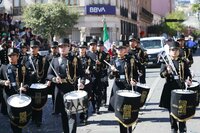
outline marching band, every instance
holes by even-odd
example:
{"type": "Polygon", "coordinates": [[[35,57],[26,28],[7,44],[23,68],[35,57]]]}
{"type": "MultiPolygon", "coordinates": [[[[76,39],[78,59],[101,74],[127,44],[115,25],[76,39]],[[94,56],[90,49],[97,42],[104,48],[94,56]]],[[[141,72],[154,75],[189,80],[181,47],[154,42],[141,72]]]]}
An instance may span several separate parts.
{"type": "MultiPolygon", "coordinates": [[[[120,133],[132,133],[132,127],[137,121],[140,108],[144,105],[150,89],[146,84],[146,65],[148,61],[146,50],[140,47],[140,40],[134,35],[129,35],[128,42],[125,40],[120,40],[114,45],[112,50],[116,52],[111,55],[105,51],[103,41],[93,38],[88,42],[83,41],[78,44],[73,43],[67,38],[60,38],[59,42],[53,41],[50,46],[50,53],[44,57],[39,54],[40,41],[32,39],[29,45],[25,40],[20,45],[20,51],[13,46],[9,47],[6,41],[2,41],[0,55],[1,59],[0,76],[0,82],[3,98],[1,102],[1,112],[9,116],[11,128],[14,133],[21,133],[24,126],[31,120],[39,128],[43,123],[43,107],[46,103],[48,94],[52,95],[52,115],[61,114],[62,127],[64,133],[76,133],[77,129],[77,113],[80,113],[80,123],[87,126],[88,112],[88,106],[91,101],[94,113],[101,115],[100,108],[109,101],[108,111],[115,112],[115,116],[119,124],[120,133]],[[18,103],[21,108],[26,109],[18,112],[17,116],[11,117],[13,105],[9,103],[8,98],[18,93],[21,99],[18,103]],[[110,99],[107,99],[107,88],[109,85],[108,79],[114,79],[110,99]],[[31,98],[31,103],[26,103],[22,96],[26,96],[31,98]],[[30,54],[27,53],[28,49],[28,44],[30,47],[30,54]],[[31,106],[31,112],[27,107],[27,105],[31,106]],[[26,123],[22,127],[20,123],[26,123]],[[79,93],[83,91],[87,93],[79,93]]],[[[191,101],[186,99],[179,99],[181,105],[176,103],[178,94],[185,95],[189,95],[185,88],[193,90],[195,98],[200,88],[190,87],[194,84],[191,73],[189,69],[193,62],[192,53],[189,49],[185,47],[184,36],[182,35],[177,38],[177,41],[172,41],[169,45],[169,55],[165,53],[161,53],[162,60],[161,64],[160,77],[167,79],[161,95],[160,106],[168,109],[170,116],[171,132],[176,133],[178,130],[182,133],[187,132],[186,121],[194,115],[194,113],[185,116],[185,118],[180,117],[175,113],[187,113],[192,111],[187,111],[187,107],[186,103],[191,101]],[[175,106],[178,108],[182,107],[182,110],[174,111],[175,106]]],[[[194,109],[200,103],[198,101],[192,101],[190,107],[194,109]]]]}

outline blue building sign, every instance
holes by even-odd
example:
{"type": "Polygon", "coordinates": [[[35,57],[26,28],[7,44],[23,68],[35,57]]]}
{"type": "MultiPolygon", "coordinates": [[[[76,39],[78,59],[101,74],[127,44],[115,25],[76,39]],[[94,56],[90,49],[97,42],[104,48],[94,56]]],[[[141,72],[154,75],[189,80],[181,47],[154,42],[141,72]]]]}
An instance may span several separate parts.
{"type": "Polygon", "coordinates": [[[115,15],[116,14],[116,10],[115,6],[105,5],[89,5],[87,6],[86,7],[86,14],[93,15],[115,15]]]}

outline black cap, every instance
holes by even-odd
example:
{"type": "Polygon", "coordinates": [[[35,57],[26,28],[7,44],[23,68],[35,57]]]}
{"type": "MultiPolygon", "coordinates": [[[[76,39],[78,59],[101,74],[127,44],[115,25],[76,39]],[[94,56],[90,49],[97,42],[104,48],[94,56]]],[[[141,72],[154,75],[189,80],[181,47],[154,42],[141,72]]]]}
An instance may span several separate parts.
{"type": "Polygon", "coordinates": [[[87,48],[87,43],[83,41],[81,41],[79,47],[80,48],[87,48]]]}
{"type": "Polygon", "coordinates": [[[53,41],[51,44],[51,48],[54,48],[58,47],[58,42],[57,41],[53,41]]]}
{"type": "Polygon", "coordinates": [[[116,47],[117,49],[126,48],[126,45],[124,41],[121,40],[116,43],[116,47]]]}
{"type": "Polygon", "coordinates": [[[36,40],[32,40],[31,42],[30,40],[30,47],[39,47],[40,43],[40,42],[36,40]]]}
{"type": "Polygon", "coordinates": [[[73,47],[78,47],[78,42],[74,41],[72,41],[71,44],[73,47]]]}
{"type": "Polygon", "coordinates": [[[68,38],[61,38],[59,41],[59,42],[58,46],[67,45],[71,44],[70,43],[68,38]]]}
{"type": "Polygon", "coordinates": [[[175,49],[179,49],[179,43],[176,41],[172,42],[169,46],[169,48],[170,50],[175,49]]]}
{"type": "Polygon", "coordinates": [[[104,42],[100,40],[99,42],[98,40],[97,46],[103,46],[104,44],[104,42]]]}
{"type": "Polygon", "coordinates": [[[130,35],[128,40],[130,41],[134,40],[138,42],[139,42],[139,40],[136,35],[132,34],[133,35],[130,35]]]}
{"type": "Polygon", "coordinates": [[[180,35],[179,35],[175,38],[177,38],[177,42],[179,40],[185,40],[185,36],[182,34],[180,35]]]}
{"type": "Polygon", "coordinates": [[[8,51],[8,56],[19,54],[19,50],[16,48],[9,48],[8,51]]]}
{"type": "Polygon", "coordinates": [[[88,45],[97,44],[97,40],[95,39],[91,39],[88,43],[88,45]]]}

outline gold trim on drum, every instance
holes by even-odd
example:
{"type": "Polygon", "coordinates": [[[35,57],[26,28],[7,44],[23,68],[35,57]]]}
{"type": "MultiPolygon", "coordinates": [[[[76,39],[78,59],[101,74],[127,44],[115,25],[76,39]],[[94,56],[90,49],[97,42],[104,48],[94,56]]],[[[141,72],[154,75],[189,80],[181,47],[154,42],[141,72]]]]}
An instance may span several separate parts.
{"type": "Polygon", "coordinates": [[[192,118],[193,117],[195,116],[193,115],[189,117],[184,119],[180,119],[171,112],[170,115],[180,122],[184,122],[192,118]]]}
{"type": "Polygon", "coordinates": [[[120,119],[115,116],[115,119],[119,122],[125,127],[127,128],[131,126],[135,126],[138,120],[139,119],[135,119],[137,120],[130,124],[125,124],[121,121],[120,120],[120,119]]]}
{"type": "MultiPolygon", "coordinates": [[[[18,118],[21,119],[20,117],[13,117],[12,115],[12,120],[10,118],[10,121],[13,125],[18,127],[21,128],[25,127],[27,125],[23,126],[20,126],[15,123],[12,121],[14,119],[18,118]]],[[[30,121],[26,119],[32,114],[33,113],[28,113],[30,114],[26,114],[26,118],[25,117],[26,121],[24,122],[30,121]]],[[[26,111],[24,112],[26,113],[26,111]]]]}

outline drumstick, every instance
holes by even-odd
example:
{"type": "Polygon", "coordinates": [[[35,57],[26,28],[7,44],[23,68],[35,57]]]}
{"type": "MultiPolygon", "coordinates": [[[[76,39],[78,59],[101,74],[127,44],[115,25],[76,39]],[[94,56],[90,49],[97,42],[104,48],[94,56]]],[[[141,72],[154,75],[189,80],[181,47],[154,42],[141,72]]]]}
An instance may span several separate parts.
{"type": "Polygon", "coordinates": [[[19,91],[20,93],[20,100],[21,98],[22,92],[21,88],[23,87],[23,82],[22,84],[21,82],[19,91]]]}
{"type": "MultiPolygon", "coordinates": [[[[134,92],[133,85],[131,83],[132,88],[132,92],[134,92]]],[[[132,81],[133,81],[132,77],[131,80],[132,81]]]]}
{"type": "Polygon", "coordinates": [[[50,62],[49,61],[50,66],[55,74],[57,78],[58,76],[59,78],[59,76],[55,70],[50,62]]]}
{"type": "MultiPolygon", "coordinates": [[[[105,60],[103,60],[108,66],[112,67],[112,65],[105,60]]],[[[116,68],[115,71],[118,71],[116,68]]]]}
{"type": "Polygon", "coordinates": [[[111,63],[110,65],[106,60],[103,60],[108,66],[112,67],[111,63]]]}

